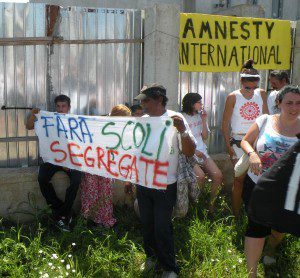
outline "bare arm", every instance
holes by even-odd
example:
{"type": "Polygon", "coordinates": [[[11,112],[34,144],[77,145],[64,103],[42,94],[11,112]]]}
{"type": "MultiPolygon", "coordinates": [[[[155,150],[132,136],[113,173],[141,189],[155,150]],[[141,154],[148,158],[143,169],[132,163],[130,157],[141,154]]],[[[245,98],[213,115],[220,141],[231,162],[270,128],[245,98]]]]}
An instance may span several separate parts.
{"type": "Polygon", "coordinates": [[[249,159],[250,169],[254,174],[259,175],[261,172],[262,164],[261,166],[261,161],[255,149],[254,144],[259,135],[259,129],[257,124],[253,123],[244,137],[241,142],[241,146],[244,152],[249,155],[249,159]]]}
{"type": "Polygon", "coordinates": [[[209,134],[207,126],[207,114],[205,110],[202,110],[201,114],[202,124],[202,131],[201,135],[203,140],[206,140],[207,139],[209,134]]]}
{"type": "Polygon", "coordinates": [[[263,105],[262,110],[263,114],[269,114],[267,99],[267,94],[265,90],[261,89],[261,91],[260,91],[263,102],[263,105]]]}
{"type": "MultiPolygon", "coordinates": [[[[186,136],[181,136],[182,148],[182,153],[187,156],[193,156],[195,152],[196,146],[196,145],[193,139],[188,135],[187,136],[185,135],[186,136]]],[[[182,118],[178,116],[174,116],[172,117],[174,125],[180,134],[182,134],[186,131],[186,127],[182,118]]]]}
{"type": "Polygon", "coordinates": [[[228,152],[231,157],[236,155],[232,147],[231,145],[230,147],[230,132],[229,127],[236,99],[235,95],[232,93],[227,96],[227,97],[223,114],[222,126],[222,130],[228,152]]]}
{"type": "Polygon", "coordinates": [[[196,146],[194,141],[188,136],[186,137],[181,137],[182,143],[182,153],[187,156],[193,156],[195,152],[196,146]]]}
{"type": "Polygon", "coordinates": [[[28,118],[26,124],[26,129],[31,130],[35,129],[34,128],[34,124],[36,117],[35,115],[39,113],[40,109],[36,108],[33,108],[31,111],[31,113],[28,118]]]}

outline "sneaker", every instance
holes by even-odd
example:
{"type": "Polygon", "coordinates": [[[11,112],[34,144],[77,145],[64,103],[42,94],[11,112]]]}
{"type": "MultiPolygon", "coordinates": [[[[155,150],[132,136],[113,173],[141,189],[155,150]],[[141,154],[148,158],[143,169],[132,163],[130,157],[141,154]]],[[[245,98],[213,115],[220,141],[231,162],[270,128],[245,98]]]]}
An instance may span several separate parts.
{"type": "Polygon", "coordinates": [[[263,264],[268,266],[276,263],[276,259],[273,257],[269,256],[265,255],[267,256],[264,256],[263,260],[263,264]]]}
{"type": "Polygon", "coordinates": [[[71,215],[68,219],[68,225],[70,225],[71,224],[73,220],[72,216],[71,215]]]}
{"type": "Polygon", "coordinates": [[[156,264],[154,260],[151,258],[146,258],[146,261],[141,265],[140,270],[142,272],[149,272],[149,271],[154,269],[156,264]]]}
{"type": "Polygon", "coordinates": [[[175,272],[171,271],[164,271],[162,274],[161,278],[177,278],[178,276],[175,272]]]}
{"type": "Polygon", "coordinates": [[[57,227],[62,231],[66,232],[70,232],[70,230],[68,226],[68,224],[67,226],[63,218],[60,219],[55,223],[56,227],[57,227]]]}

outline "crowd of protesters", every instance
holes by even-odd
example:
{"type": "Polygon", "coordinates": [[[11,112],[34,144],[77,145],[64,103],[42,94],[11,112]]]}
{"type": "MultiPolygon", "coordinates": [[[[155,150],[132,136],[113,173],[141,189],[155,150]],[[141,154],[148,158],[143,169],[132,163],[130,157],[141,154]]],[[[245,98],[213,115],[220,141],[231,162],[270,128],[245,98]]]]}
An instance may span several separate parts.
{"type": "MultiPolygon", "coordinates": [[[[155,268],[158,263],[164,271],[162,277],[177,277],[179,270],[175,257],[172,221],[172,213],[177,197],[178,162],[180,153],[188,157],[195,156],[197,163],[193,167],[199,186],[203,187],[206,177],[211,178],[211,191],[208,211],[213,214],[215,201],[222,184],[222,173],[208,152],[205,141],[209,136],[210,131],[207,121],[207,114],[203,106],[201,94],[197,92],[189,92],[183,97],[181,113],[166,109],[168,100],[166,88],[161,85],[154,84],[144,86],[135,100],[141,103],[130,108],[123,105],[118,105],[112,108],[109,117],[117,116],[150,117],[168,116],[173,119],[174,131],[171,140],[172,144],[167,175],[167,190],[161,190],[135,185],[139,213],[141,224],[146,260],[141,269],[145,271],[155,268]]],[[[300,92],[298,87],[289,84],[289,79],[287,73],[283,71],[271,71],[269,82],[274,90],[268,96],[264,90],[259,88],[260,76],[258,72],[253,66],[253,60],[248,60],[243,66],[240,73],[240,79],[241,87],[228,95],[226,101],[223,116],[222,129],[229,156],[233,166],[245,153],[249,158],[249,170],[234,179],[232,190],[232,212],[237,217],[243,200],[247,210],[252,191],[260,176],[278,160],[292,145],[298,141],[296,135],[300,133],[300,92]]],[[[81,186],[81,212],[84,217],[91,220],[97,225],[102,225],[107,228],[114,227],[116,220],[113,215],[112,190],[112,179],[102,177],[84,173],[48,163],[43,163],[39,169],[38,180],[42,194],[53,211],[53,217],[57,226],[64,231],[69,231],[69,225],[72,220],[72,208],[79,186],[81,186]],[[70,179],[70,184],[66,191],[65,201],[59,200],[50,180],[57,171],[65,171],[70,179]]],[[[265,238],[269,236],[267,256],[264,257],[264,263],[275,263],[274,254],[276,246],[280,243],[284,235],[281,231],[276,231],[266,226],[256,223],[249,217],[245,238],[245,254],[250,277],[256,277],[257,267],[265,242],[265,238]]],[[[55,98],[56,113],[69,113],[71,105],[70,99],[63,94],[55,98]]],[[[34,128],[35,115],[40,110],[35,108],[31,113],[26,125],[29,130],[34,128]]],[[[125,193],[132,193],[132,185],[124,182],[125,193]]]]}

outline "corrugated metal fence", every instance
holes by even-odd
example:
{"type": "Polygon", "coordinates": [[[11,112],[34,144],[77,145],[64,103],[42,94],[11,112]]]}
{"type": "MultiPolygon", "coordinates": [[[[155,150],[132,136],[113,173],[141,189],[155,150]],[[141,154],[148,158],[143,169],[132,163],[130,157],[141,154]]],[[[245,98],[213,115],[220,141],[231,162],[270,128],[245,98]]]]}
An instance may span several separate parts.
{"type": "MultiPolygon", "coordinates": [[[[237,89],[240,88],[240,78],[239,73],[233,72],[225,73],[227,72],[217,73],[193,72],[179,72],[179,87],[180,93],[179,97],[180,103],[185,94],[189,92],[199,93],[203,99],[202,99],[205,109],[208,113],[208,122],[211,132],[211,133],[207,142],[209,153],[214,154],[224,152],[226,152],[225,144],[221,130],[222,118],[226,98],[228,94],[237,89]]],[[[266,88],[267,78],[267,71],[260,71],[261,78],[260,87],[262,88],[266,88]]]]}
{"type": "MultiPolygon", "coordinates": [[[[141,11],[132,10],[100,9],[91,9],[75,7],[68,8],[60,9],[59,18],[55,25],[54,35],[65,42],[52,44],[46,43],[39,45],[18,45],[0,46],[0,105],[37,107],[43,109],[53,109],[53,100],[55,96],[62,93],[71,96],[71,113],[99,115],[108,113],[113,105],[121,103],[131,103],[132,99],[141,86],[142,36],[142,24],[141,11]]],[[[34,132],[25,130],[26,113],[22,110],[6,110],[0,112],[0,167],[14,167],[38,165],[38,147],[34,132]]],[[[18,4],[0,3],[0,38],[31,38],[46,37],[47,31],[47,19],[46,4],[18,4]]]]}

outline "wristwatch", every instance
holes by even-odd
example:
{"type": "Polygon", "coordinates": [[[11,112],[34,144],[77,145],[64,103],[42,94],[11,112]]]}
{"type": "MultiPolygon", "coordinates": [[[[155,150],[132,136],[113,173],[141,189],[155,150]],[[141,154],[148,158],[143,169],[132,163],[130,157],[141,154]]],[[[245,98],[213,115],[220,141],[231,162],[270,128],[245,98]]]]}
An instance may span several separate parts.
{"type": "Polygon", "coordinates": [[[246,154],[250,157],[251,153],[255,153],[255,151],[250,151],[246,154]]]}
{"type": "Polygon", "coordinates": [[[190,136],[189,135],[189,134],[187,130],[183,131],[185,132],[180,133],[180,134],[182,138],[190,136]]]}

